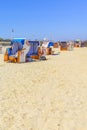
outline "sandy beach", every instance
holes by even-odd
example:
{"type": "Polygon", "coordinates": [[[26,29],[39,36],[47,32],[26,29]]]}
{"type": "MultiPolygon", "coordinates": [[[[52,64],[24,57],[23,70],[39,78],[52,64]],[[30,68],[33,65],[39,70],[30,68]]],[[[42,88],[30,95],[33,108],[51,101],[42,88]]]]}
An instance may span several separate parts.
{"type": "Polygon", "coordinates": [[[0,54],[0,130],[87,130],[87,57],[86,59],[87,53],[87,48],[76,48],[72,51],[66,51],[62,52],[61,51],[59,55],[53,55],[47,56],[47,60],[45,61],[40,61],[17,64],[19,63],[7,63],[3,61],[3,54],[0,54]]]}

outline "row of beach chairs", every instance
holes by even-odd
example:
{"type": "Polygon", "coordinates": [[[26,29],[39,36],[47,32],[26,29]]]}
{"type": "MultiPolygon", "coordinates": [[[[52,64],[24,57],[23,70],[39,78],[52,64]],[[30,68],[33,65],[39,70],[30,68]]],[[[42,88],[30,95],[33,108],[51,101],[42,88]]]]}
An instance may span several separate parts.
{"type": "MultiPolygon", "coordinates": [[[[40,59],[38,60],[46,60],[46,55],[50,55],[54,54],[56,49],[57,49],[57,53],[58,55],[59,51],[72,51],[74,47],[75,47],[73,43],[71,43],[61,42],[60,44],[56,43],[48,42],[49,41],[44,41],[42,45],[40,45],[39,41],[28,41],[25,39],[19,38],[21,39],[13,39],[11,42],[11,43],[10,47],[6,49],[6,51],[4,55],[4,61],[9,62],[11,62],[20,63],[33,61],[34,59],[36,60],[40,59]]],[[[79,47],[81,46],[76,46],[79,47]]]]}

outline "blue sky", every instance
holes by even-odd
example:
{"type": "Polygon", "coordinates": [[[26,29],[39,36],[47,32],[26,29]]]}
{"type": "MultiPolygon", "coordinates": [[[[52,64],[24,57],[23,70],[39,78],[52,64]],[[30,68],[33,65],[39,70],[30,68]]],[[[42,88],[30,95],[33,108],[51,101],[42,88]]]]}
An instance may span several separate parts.
{"type": "Polygon", "coordinates": [[[5,38],[21,37],[25,37],[32,40],[35,39],[42,39],[46,37],[47,38],[51,40],[73,40],[77,39],[86,40],[87,38],[87,0],[1,0],[0,3],[0,37],[5,38]],[[12,32],[12,29],[14,29],[14,32],[12,32]]]}

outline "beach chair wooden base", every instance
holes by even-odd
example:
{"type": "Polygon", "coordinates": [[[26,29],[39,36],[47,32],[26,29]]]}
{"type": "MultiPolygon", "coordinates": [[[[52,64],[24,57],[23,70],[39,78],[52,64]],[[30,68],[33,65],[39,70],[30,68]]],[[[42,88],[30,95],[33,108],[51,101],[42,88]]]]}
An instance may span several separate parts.
{"type": "Polygon", "coordinates": [[[16,63],[17,62],[17,58],[13,57],[14,56],[9,56],[9,61],[14,62],[12,63],[16,63]]]}
{"type": "Polygon", "coordinates": [[[39,55],[31,55],[30,57],[33,59],[39,59],[39,55]]]}
{"type": "Polygon", "coordinates": [[[7,53],[4,55],[4,61],[8,61],[9,59],[9,57],[7,53]]]}
{"type": "Polygon", "coordinates": [[[79,48],[81,46],[79,45],[75,45],[76,48],[79,48]]]}
{"type": "Polygon", "coordinates": [[[68,49],[69,48],[64,48],[60,47],[60,51],[67,51],[68,49]]]}
{"type": "Polygon", "coordinates": [[[54,48],[58,48],[58,43],[54,43],[53,49],[54,48]]]}
{"type": "Polygon", "coordinates": [[[52,48],[46,48],[46,55],[51,55],[52,51],[52,48]]]}

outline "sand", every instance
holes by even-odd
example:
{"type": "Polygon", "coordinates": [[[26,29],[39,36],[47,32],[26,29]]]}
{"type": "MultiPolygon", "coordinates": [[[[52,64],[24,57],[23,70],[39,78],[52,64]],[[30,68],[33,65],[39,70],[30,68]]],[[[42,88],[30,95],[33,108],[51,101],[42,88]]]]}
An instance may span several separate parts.
{"type": "Polygon", "coordinates": [[[19,64],[15,63],[5,63],[3,60],[3,54],[0,54],[0,130],[87,130],[87,56],[87,48],[75,48],[73,51],[61,52],[60,55],[55,55],[47,56],[48,60],[44,61],[40,61],[27,63],[23,63],[19,64]]]}

